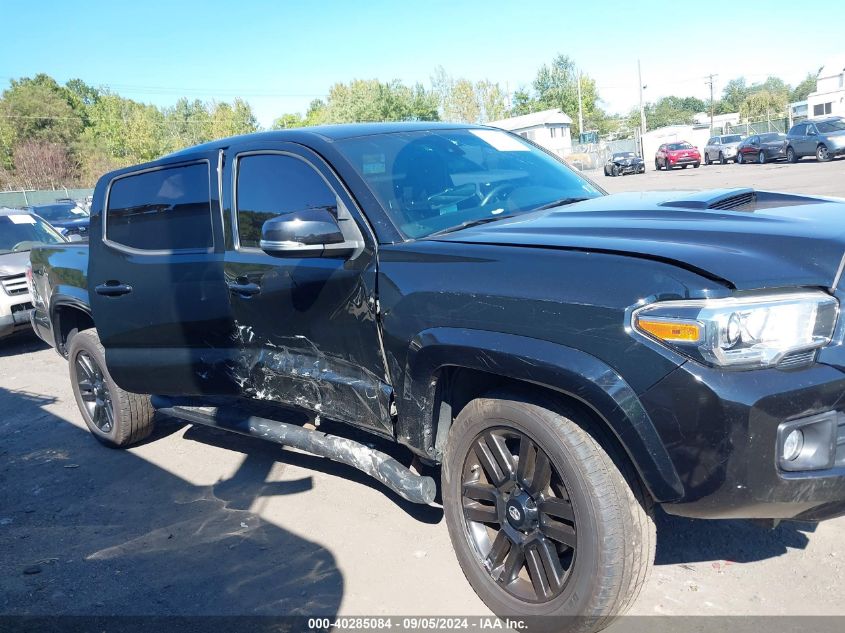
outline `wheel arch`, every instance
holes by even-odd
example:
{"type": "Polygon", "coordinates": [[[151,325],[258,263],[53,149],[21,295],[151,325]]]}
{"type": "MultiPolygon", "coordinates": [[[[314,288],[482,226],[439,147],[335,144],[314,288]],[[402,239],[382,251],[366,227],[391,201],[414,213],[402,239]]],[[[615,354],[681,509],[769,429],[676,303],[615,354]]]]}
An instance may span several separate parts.
{"type": "Polygon", "coordinates": [[[77,296],[57,293],[52,298],[50,304],[50,317],[56,349],[67,358],[69,338],[72,332],[95,327],[90,308],[86,302],[77,296]]]}
{"type": "Polygon", "coordinates": [[[603,426],[622,448],[655,500],[663,502],[683,497],[683,486],[657,431],[634,391],[616,371],[597,358],[582,351],[546,341],[515,335],[484,331],[450,328],[435,328],[419,333],[411,343],[402,391],[398,396],[399,413],[396,431],[398,440],[429,459],[439,461],[453,420],[470,400],[494,389],[519,388],[566,399],[590,415],[592,419],[603,426]]]}

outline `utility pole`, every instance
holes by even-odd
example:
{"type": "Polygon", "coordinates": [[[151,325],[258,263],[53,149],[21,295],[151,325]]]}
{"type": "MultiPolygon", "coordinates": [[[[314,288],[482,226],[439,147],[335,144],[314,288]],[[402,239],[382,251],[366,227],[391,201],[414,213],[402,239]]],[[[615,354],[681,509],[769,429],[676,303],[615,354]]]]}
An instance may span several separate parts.
{"type": "Polygon", "coordinates": [[[710,91],[710,134],[713,135],[714,119],[714,78],[718,76],[717,74],[711,74],[706,78],[707,80],[704,84],[709,85],[710,91]]]}
{"type": "Polygon", "coordinates": [[[646,123],[643,100],[643,91],[644,87],[642,80],[640,60],[638,58],[638,68],[639,90],[639,104],[640,108],[641,128],[641,136],[646,133],[646,123]]]}
{"type": "Polygon", "coordinates": [[[581,73],[579,69],[577,80],[578,105],[579,129],[579,143],[583,137],[584,132],[583,123],[583,109],[582,104],[581,81],[581,73]]]}

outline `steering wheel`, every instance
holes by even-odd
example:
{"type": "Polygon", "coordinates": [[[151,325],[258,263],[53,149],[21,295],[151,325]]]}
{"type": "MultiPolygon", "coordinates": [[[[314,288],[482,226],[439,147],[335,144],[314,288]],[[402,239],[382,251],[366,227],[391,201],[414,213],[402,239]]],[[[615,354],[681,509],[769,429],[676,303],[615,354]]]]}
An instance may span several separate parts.
{"type": "Polygon", "coordinates": [[[515,189],[515,185],[510,183],[505,183],[494,186],[487,194],[480,196],[480,206],[485,206],[492,201],[505,196],[508,193],[515,189]]]}

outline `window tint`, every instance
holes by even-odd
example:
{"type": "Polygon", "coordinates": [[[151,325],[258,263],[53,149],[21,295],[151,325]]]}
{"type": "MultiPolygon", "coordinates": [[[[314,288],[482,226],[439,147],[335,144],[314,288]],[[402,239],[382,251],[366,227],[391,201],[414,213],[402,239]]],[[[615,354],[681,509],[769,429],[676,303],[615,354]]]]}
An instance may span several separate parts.
{"type": "Polygon", "coordinates": [[[121,178],[113,182],[109,192],[106,235],[109,240],[133,248],[147,250],[166,250],[207,249],[213,245],[210,211],[208,164],[197,164],[161,169],[121,178]]]}
{"type": "Polygon", "coordinates": [[[268,154],[246,156],[239,159],[237,181],[237,207],[239,240],[242,247],[258,247],[263,223],[273,217],[310,208],[325,208],[337,213],[337,198],[318,172],[303,160],[287,155],[268,154]]]}
{"type": "Polygon", "coordinates": [[[798,136],[802,136],[805,132],[806,126],[802,124],[797,124],[789,131],[789,135],[798,136]]]}

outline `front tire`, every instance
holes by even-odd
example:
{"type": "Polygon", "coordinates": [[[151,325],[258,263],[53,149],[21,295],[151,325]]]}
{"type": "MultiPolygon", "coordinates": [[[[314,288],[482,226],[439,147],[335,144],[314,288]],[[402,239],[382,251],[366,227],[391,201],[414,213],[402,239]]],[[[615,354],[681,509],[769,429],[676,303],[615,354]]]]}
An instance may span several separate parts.
{"type": "Polygon", "coordinates": [[[798,162],[798,157],[793,148],[790,145],[787,149],[786,158],[788,163],[792,163],[793,164],[798,162]]]}
{"type": "Polygon", "coordinates": [[[766,157],[764,152],[760,151],[759,153],[758,151],[758,158],[757,162],[762,165],[766,163],[766,157]]]}
{"type": "Polygon", "coordinates": [[[611,169],[611,174],[614,178],[615,177],[619,176],[619,170],[617,166],[615,165],[613,165],[611,169]]]}
{"type": "Polygon", "coordinates": [[[442,482],[445,517],[456,556],[472,588],[496,615],[526,618],[580,616],[566,623],[566,630],[598,630],[608,625],[615,616],[623,614],[633,603],[647,579],[654,559],[655,533],[648,497],[626,459],[583,412],[517,395],[501,395],[473,400],[462,410],[451,429],[443,463],[442,482]]]}
{"type": "Polygon", "coordinates": [[[828,149],[825,145],[821,144],[817,148],[816,153],[816,157],[818,162],[827,162],[831,160],[831,157],[828,149]]]}
{"type": "Polygon", "coordinates": [[[709,152],[705,152],[704,158],[704,162],[705,166],[707,166],[711,165],[711,160],[709,154],[709,152]]]}
{"type": "Polygon", "coordinates": [[[743,164],[744,162],[743,154],[742,153],[738,153],[735,161],[737,165],[738,164],[743,164]]]}
{"type": "Polygon", "coordinates": [[[71,338],[68,348],[68,364],[72,388],[79,410],[88,428],[97,440],[110,447],[124,447],[139,442],[152,432],[154,424],[154,410],[147,395],[130,393],[118,387],[109,374],[105,361],[104,349],[95,330],[89,329],[78,333],[71,338]]]}
{"type": "Polygon", "coordinates": [[[719,162],[721,165],[725,165],[727,162],[722,152],[720,152],[719,155],[719,162]]]}

